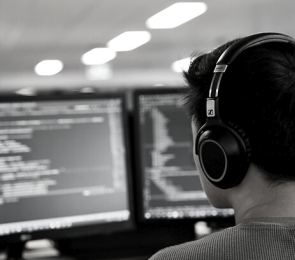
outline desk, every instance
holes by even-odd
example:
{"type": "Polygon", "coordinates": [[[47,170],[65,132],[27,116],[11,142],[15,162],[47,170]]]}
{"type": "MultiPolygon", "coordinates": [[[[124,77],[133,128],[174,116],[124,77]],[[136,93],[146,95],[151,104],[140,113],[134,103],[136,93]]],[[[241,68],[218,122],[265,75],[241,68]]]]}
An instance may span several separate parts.
{"type": "MultiPolygon", "coordinates": [[[[46,240],[38,240],[34,241],[30,241],[28,242],[24,251],[23,254],[24,259],[29,260],[79,260],[79,258],[72,257],[70,256],[66,256],[60,255],[59,251],[58,250],[54,248],[53,243],[50,242],[52,241],[46,240]]],[[[142,257],[122,258],[110,259],[104,259],[106,260],[146,260],[151,256],[140,256],[142,257]]],[[[6,255],[4,252],[0,252],[0,260],[6,260],[6,255]]],[[[93,258],[89,259],[90,260],[105,260],[100,258],[96,258],[94,255],[93,258]]]]}
{"type": "MultiPolygon", "coordinates": [[[[79,258],[72,257],[68,256],[62,256],[55,250],[47,249],[43,249],[45,250],[28,251],[24,253],[24,259],[29,260],[79,260],[79,258]]],[[[149,255],[145,257],[123,258],[109,259],[104,259],[107,260],[147,260],[149,259],[149,255]]],[[[6,260],[6,256],[4,253],[0,253],[0,260],[6,260]]],[[[105,260],[100,258],[96,258],[95,256],[90,260],[105,260]]]]}

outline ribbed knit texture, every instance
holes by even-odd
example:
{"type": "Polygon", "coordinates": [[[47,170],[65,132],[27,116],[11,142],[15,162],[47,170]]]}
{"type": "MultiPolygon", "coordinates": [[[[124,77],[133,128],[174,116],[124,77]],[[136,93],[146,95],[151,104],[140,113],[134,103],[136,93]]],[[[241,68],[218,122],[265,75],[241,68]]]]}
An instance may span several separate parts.
{"type": "Polygon", "coordinates": [[[275,259],[284,260],[295,259],[295,218],[259,218],[255,219],[249,219],[234,227],[229,228],[222,231],[211,234],[199,240],[167,248],[160,251],[150,258],[150,260],[202,260],[224,260],[235,260],[239,259],[244,260],[251,260],[255,259],[264,260],[271,260],[275,259]]]}

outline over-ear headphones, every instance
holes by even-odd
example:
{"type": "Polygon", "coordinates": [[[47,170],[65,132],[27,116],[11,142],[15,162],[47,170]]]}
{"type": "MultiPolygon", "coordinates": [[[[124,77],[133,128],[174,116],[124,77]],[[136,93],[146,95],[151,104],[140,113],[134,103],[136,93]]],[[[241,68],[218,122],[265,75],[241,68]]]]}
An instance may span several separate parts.
{"type": "Polygon", "coordinates": [[[295,40],[291,37],[280,33],[259,33],[242,38],[235,42],[222,53],[216,64],[210,87],[209,94],[206,103],[207,118],[206,122],[199,130],[196,139],[195,152],[199,157],[200,164],[205,175],[211,183],[220,188],[225,189],[233,187],[239,184],[243,179],[247,172],[250,162],[250,152],[251,154],[250,143],[242,129],[232,123],[225,124],[220,117],[219,108],[219,98],[218,94],[222,77],[233,61],[245,50],[249,48],[267,43],[290,43],[295,44],[295,40]]]}

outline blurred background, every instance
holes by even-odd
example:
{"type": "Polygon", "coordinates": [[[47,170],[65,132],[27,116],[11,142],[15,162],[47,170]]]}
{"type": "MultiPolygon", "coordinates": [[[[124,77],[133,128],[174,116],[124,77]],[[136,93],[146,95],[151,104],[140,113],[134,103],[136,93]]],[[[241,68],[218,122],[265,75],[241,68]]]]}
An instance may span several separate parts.
{"type": "MultiPolygon", "coordinates": [[[[48,1],[32,0],[0,0],[0,91],[15,91],[21,89],[77,89],[85,87],[104,88],[128,88],[145,86],[178,86],[183,84],[181,73],[177,72],[180,64],[183,69],[187,66],[187,60],[179,61],[187,58],[195,51],[208,51],[233,38],[263,31],[275,31],[295,36],[295,0],[249,0],[245,1],[235,0],[206,0],[188,8],[194,11],[192,17],[188,10],[184,10],[185,17],[189,20],[179,25],[169,25],[168,18],[159,18],[159,22],[167,22],[168,24],[159,25],[148,19],[177,2],[172,0],[116,0],[52,0],[48,1]],[[127,43],[139,43],[138,47],[128,47],[124,50],[119,50],[115,43],[111,44],[113,39],[125,32],[142,32],[138,35],[125,34],[127,43]],[[107,56],[104,61],[88,60],[81,56],[91,50],[96,49],[96,53],[90,53],[88,58],[102,57],[101,48],[105,51],[109,46],[107,56]],[[55,66],[48,72],[42,72],[42,66],[48,69],[49,64],[39,63],[45,60],[53,61],[51,65],[55,66]]],[[[177,6],[178,14],[172,14],[172,23],[181,18],[181,7],[177,6]]],[[[118,44],[123,46],[122,42],[118,44]]]]}

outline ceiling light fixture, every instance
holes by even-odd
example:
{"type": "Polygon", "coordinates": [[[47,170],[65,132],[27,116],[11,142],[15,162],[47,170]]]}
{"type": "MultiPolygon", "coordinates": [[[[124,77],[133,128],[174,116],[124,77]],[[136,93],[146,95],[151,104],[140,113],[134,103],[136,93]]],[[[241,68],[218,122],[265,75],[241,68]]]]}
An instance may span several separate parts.
{"type": "Polygon", "coordinates": [[[88,80],[108,80],[113,77],[113,72],[111,67],[109,63],[104,63],[106,64],[98,65],[85,66],[85,75],[88,80]]]}
{"type": "Polygon", "coordinates": [[[59,60],[44,60],[40,62],[35,66],[35,73],[40,76],[50,76],[55,75],[60,72],[63,68],[63,63],[59,60]]]}
{"type": "Polygon", "coordinates": [[[174,72],[181,73],[183,71],[187,71],[189,67],[191,58],[183,58],[185,59],[178,60],[172,63],[171,67],[174,72]]]}
{"type": "Polygon", "coordinates": [[[142,45],[146,43],[151,40],[151,35],[149,32],[145,31],[127,31],[123,33],[114,38],[107,43],[107,46],[112,49],[119,52],[122,51],[130,51],[137,48],[142,45]]]}
{"type": "Polygon", "coordinates": [[[176,3],[161,11],[148,19],[147,18],[146,25],[147,27],[153,29],[167,29],[174,28],[204,13],[207,9],[207,5],[202,2],[183,2],[179,3],[176,3]]]}
{"type": "Polygon", "coordinates": [[[116,53],[115,51],[109,48],[95,48],[91,50],[82,55],[81,60],[83,64],[88,65],[98,65],[106,63],[115,58],[117,54],[116,53]]]}

